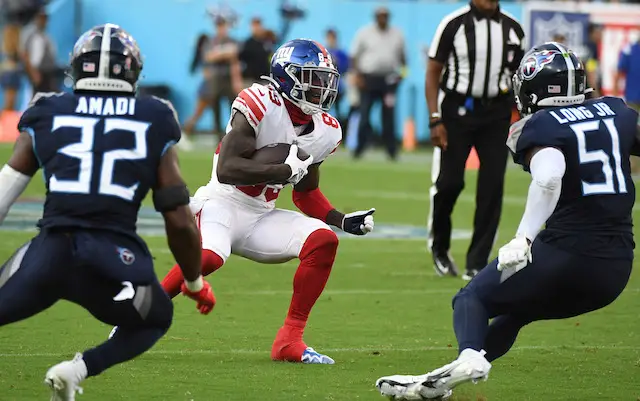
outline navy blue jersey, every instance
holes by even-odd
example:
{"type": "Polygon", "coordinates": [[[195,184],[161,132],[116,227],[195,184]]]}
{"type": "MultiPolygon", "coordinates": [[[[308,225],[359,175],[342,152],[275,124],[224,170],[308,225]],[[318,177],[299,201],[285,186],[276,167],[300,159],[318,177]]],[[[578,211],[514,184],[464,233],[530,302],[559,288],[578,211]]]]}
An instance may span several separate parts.
{"type": "Polygon", "coordinates": [[[180,140],[181,132],[173,108],[168,102],[152,97],[135,97],[100,94],[38,94],[22,116],[18,126],[20,131],[29,133],[32,137],[34,152],[42,169],[47,190],[43,216],[37,225],[42,228],[55,227],[77,227],[106,229],[119,232],[135,233],[138,212],[142,201],[150,189],[156,185],[158,167],[161,157],[168,148],[180,140]]]}
{"type": "Polygon", "coordinates": [[[555,210],[547,222],[546,230],[540,233],[541,239],[553,242],[580,253],[598,257],[633,258],[632,210],[635,200],[635,189],[630,170],[630,156],[636,144],[638,114],[627,106],[621,99],[612,96],[589,100],[578,106],[544,109],[514,124],[507,143],[513,154],[514,161],[528,170],[525,161],[527,151],[536,147],[555,147],[563,152],[566,162],[566,169],[559,201],[555,210]]]}

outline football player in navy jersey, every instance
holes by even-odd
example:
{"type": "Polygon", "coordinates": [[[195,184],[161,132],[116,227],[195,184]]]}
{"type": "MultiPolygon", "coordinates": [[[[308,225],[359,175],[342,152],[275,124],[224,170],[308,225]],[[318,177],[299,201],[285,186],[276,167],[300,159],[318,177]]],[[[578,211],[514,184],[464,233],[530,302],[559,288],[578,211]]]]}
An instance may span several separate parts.
{"type": "Polygon", "coordinates": [[[585,100],[586,87],[584,66],[573,52],[558,43],[546,43],[529,51],[523,58],[513,80],[517,104],[523,118],[513,125],[507,144],[515,159],[532,177],[524,213],[514,238],[499,250],[499,255],[453,298],[454,329],[459,345],[459,356],[455,361],[424,375],[416,376],[395,375],[381,378],[375,383],[381,393],[396,399],[433,399],[450,395],[453,388],[462,383],[486,379],[494,361],[508,352],[522,327],[535,321],[573,317],[608,306],[621,294],[628,282],[632,268],[634,243],[632,228],[632,210],[635,200],[635,189],[630,170],[630,155],[640,156],[638,114],[618,98],[606,97],[585,100]]]}
{"type": "Polygon", "coordinates": [[[0,172],[0,223],[38,169],[42,168],[47,192],[42,219],[38,222],[39,234],[18,249],[0,269],[0,326],[26,319],[48,308],[61,299],[79,304],[102,322],[120,327],[116,334],[107,341],[49,369],[44,380],[53,390],[52,400],[74,400],[80,383],[114,365],[131,359],[147,351],[170,327],[173,312],[172,303],[161,287],[154,273],[152,256],[144,241],[136,234],[136,221],[141,202],[151,188],[154,206],[164,217],[169,247],[183,270],[184,277],[183,292],[197,301],[201,312],[208,313],[215,303],[211,287],[201,279],[199,234],[188,206],[189,194],[181,175],[173,145],[179,141],[181,132],[171,103],[152,97],[135,97],[136,87],[142,66],[140,51],[134,39],[117,25],[107,24],[90,29],[76,42],[71,59],[71,74],[74,80],[74,94],[38,93],[22,116],[18,126],[20,132],[11,157],[0,172]]]}

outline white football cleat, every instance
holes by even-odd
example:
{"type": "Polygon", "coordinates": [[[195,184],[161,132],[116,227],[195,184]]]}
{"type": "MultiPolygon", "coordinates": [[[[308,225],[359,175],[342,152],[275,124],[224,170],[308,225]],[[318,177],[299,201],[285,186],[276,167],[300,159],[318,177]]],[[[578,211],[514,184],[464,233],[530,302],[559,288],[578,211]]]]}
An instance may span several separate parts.
{"type": "Polygon", "coordinates": [[[330,357],[326,355],[318,353],[311,347],[307,347],[303,353],[301,359],[302,363],[309,364],[335,364],[335,361],[330,357]]]}
{"type": "Polygon", "coordinates": [[[380,378],[376,381],[376,386],[382,395],[388,397],[393,400],[443,400],[449,397],[452,392],[446,389],[436,389],[424,388],[421,384],[428,379],[428,375],[413,376],[411,375],[394,375],[380,378]]]}
{"type": "Polygon", "coordinates": [[[83,390],[79,385],[87,376],[87,368],[85,363],[82,358],[82,354],[77,353],[73,360],[62,362],[50,368],[47,372],[45,378],[45,383],[52,389],[51,401],[75,401],[75,393],[82,394],[83,390]]]}
{"type": "Polygon", "coordinates": [[[487,353],[484,350],[478,351],[468,348],[463,350],[455,361],[431,372],[426,375],[427,377],[421,384],[423,390],[449,390],[449,391],[461,384],[471,381],[475,384],[480,380],[487,380],[489,372],[492,366],[490,362],[483,356],[487,353]]]}

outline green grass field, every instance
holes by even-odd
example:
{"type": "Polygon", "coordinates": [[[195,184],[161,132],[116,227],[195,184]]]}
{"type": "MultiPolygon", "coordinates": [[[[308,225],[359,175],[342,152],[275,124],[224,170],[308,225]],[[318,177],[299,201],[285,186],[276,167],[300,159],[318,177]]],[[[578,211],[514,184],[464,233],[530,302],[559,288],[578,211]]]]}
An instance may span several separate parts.
{"type": "MultiPolygon", "coordinates": [[[[438,367],[456,357],[456,342],[451,326],[451,298],[464,283],[461,279],[437,277],[433,271],[423,236],[408,239],[342,239],[333,273],[326,290],[313,311],[305,336],[308,344],[336,359],[335,366],[308,366],[270,362],[270,346],[288,308],[293,274],[297,264],[261,265],[233,256],[222,270],[209,277],[219,302],[210,316],[199,316],[192,301],[179,297],[175,302],[174,324],[168,333],[148,354],[84,382],[85,393],[78,400],[248,401],[253,400],[384,400],[372,385],[379,376],[400,373],[418,374],[438,367]]],[[[536,323],[524,329],[513,351],[495,363],[489,382],[459,387],[455,400],[498,400],[505,401],[580,400],[640,401],[640,274],[635,272],[624,294],[609,308],[574,319],[536,323]]],[[[0,401],[48,400],[48,392],[42,382],[46,368],[106,339],[111,328],[94,320],[88,313],[76,306],[62,301],[49,310],[29,320],[0,329],[0,401]]],[[[429,154],[408,155],[402,163],[389,164],[376,155],[355,164],[343,151],[323,165],[322,189],[337,208],[347,211],[376,207],[376,226],[383,230],[391,224],[425,227],[428,208],[429,154]]],[[[517,168],[509,168],[503,216],[495,251],[513,235],[523,209],[529,177],[517,168]]],[[[455,210],[454,225],[462,238],[454,241],[453,254],[459,262],[464,260],[474,210],[475,172],[467,175],[467,186],[455,210]]],[[[181,165],[192,192],[209,180],[211,152],[182,154],[181,165]]],[[[174,263],[163,237],[146,238],[156,257],[156,271],[162,277],[174,263]]],[[[33,233],[0,230],[0,258],[5,259],[33,233]]],[[[25,196],[41,197],[44,191],[40,177],[35,177],[25,196]]],[[[292,208],[288,190],[279,199],[279,207],[292,208]]],[[[10,150],[6,147],[0,149],[1,162],[7,161],[10,150]]]]}

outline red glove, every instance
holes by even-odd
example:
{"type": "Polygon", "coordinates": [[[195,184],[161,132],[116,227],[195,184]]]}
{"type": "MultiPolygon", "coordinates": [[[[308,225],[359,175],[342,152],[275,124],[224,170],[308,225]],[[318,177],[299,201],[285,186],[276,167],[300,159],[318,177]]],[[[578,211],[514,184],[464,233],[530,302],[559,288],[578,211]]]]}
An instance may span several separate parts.
{"type": "Polygon", "coordinates": [[[200,312],[200,313],[205,315],[210,313],[215,306],[216,300],[212,290],[211,285],[207,282],[203,280],[203,287],[199,291],[195,292],[189,290],[184,282],[182,283],[181,288],[182,293],[197,302],[197,308],[200,312]]]}

